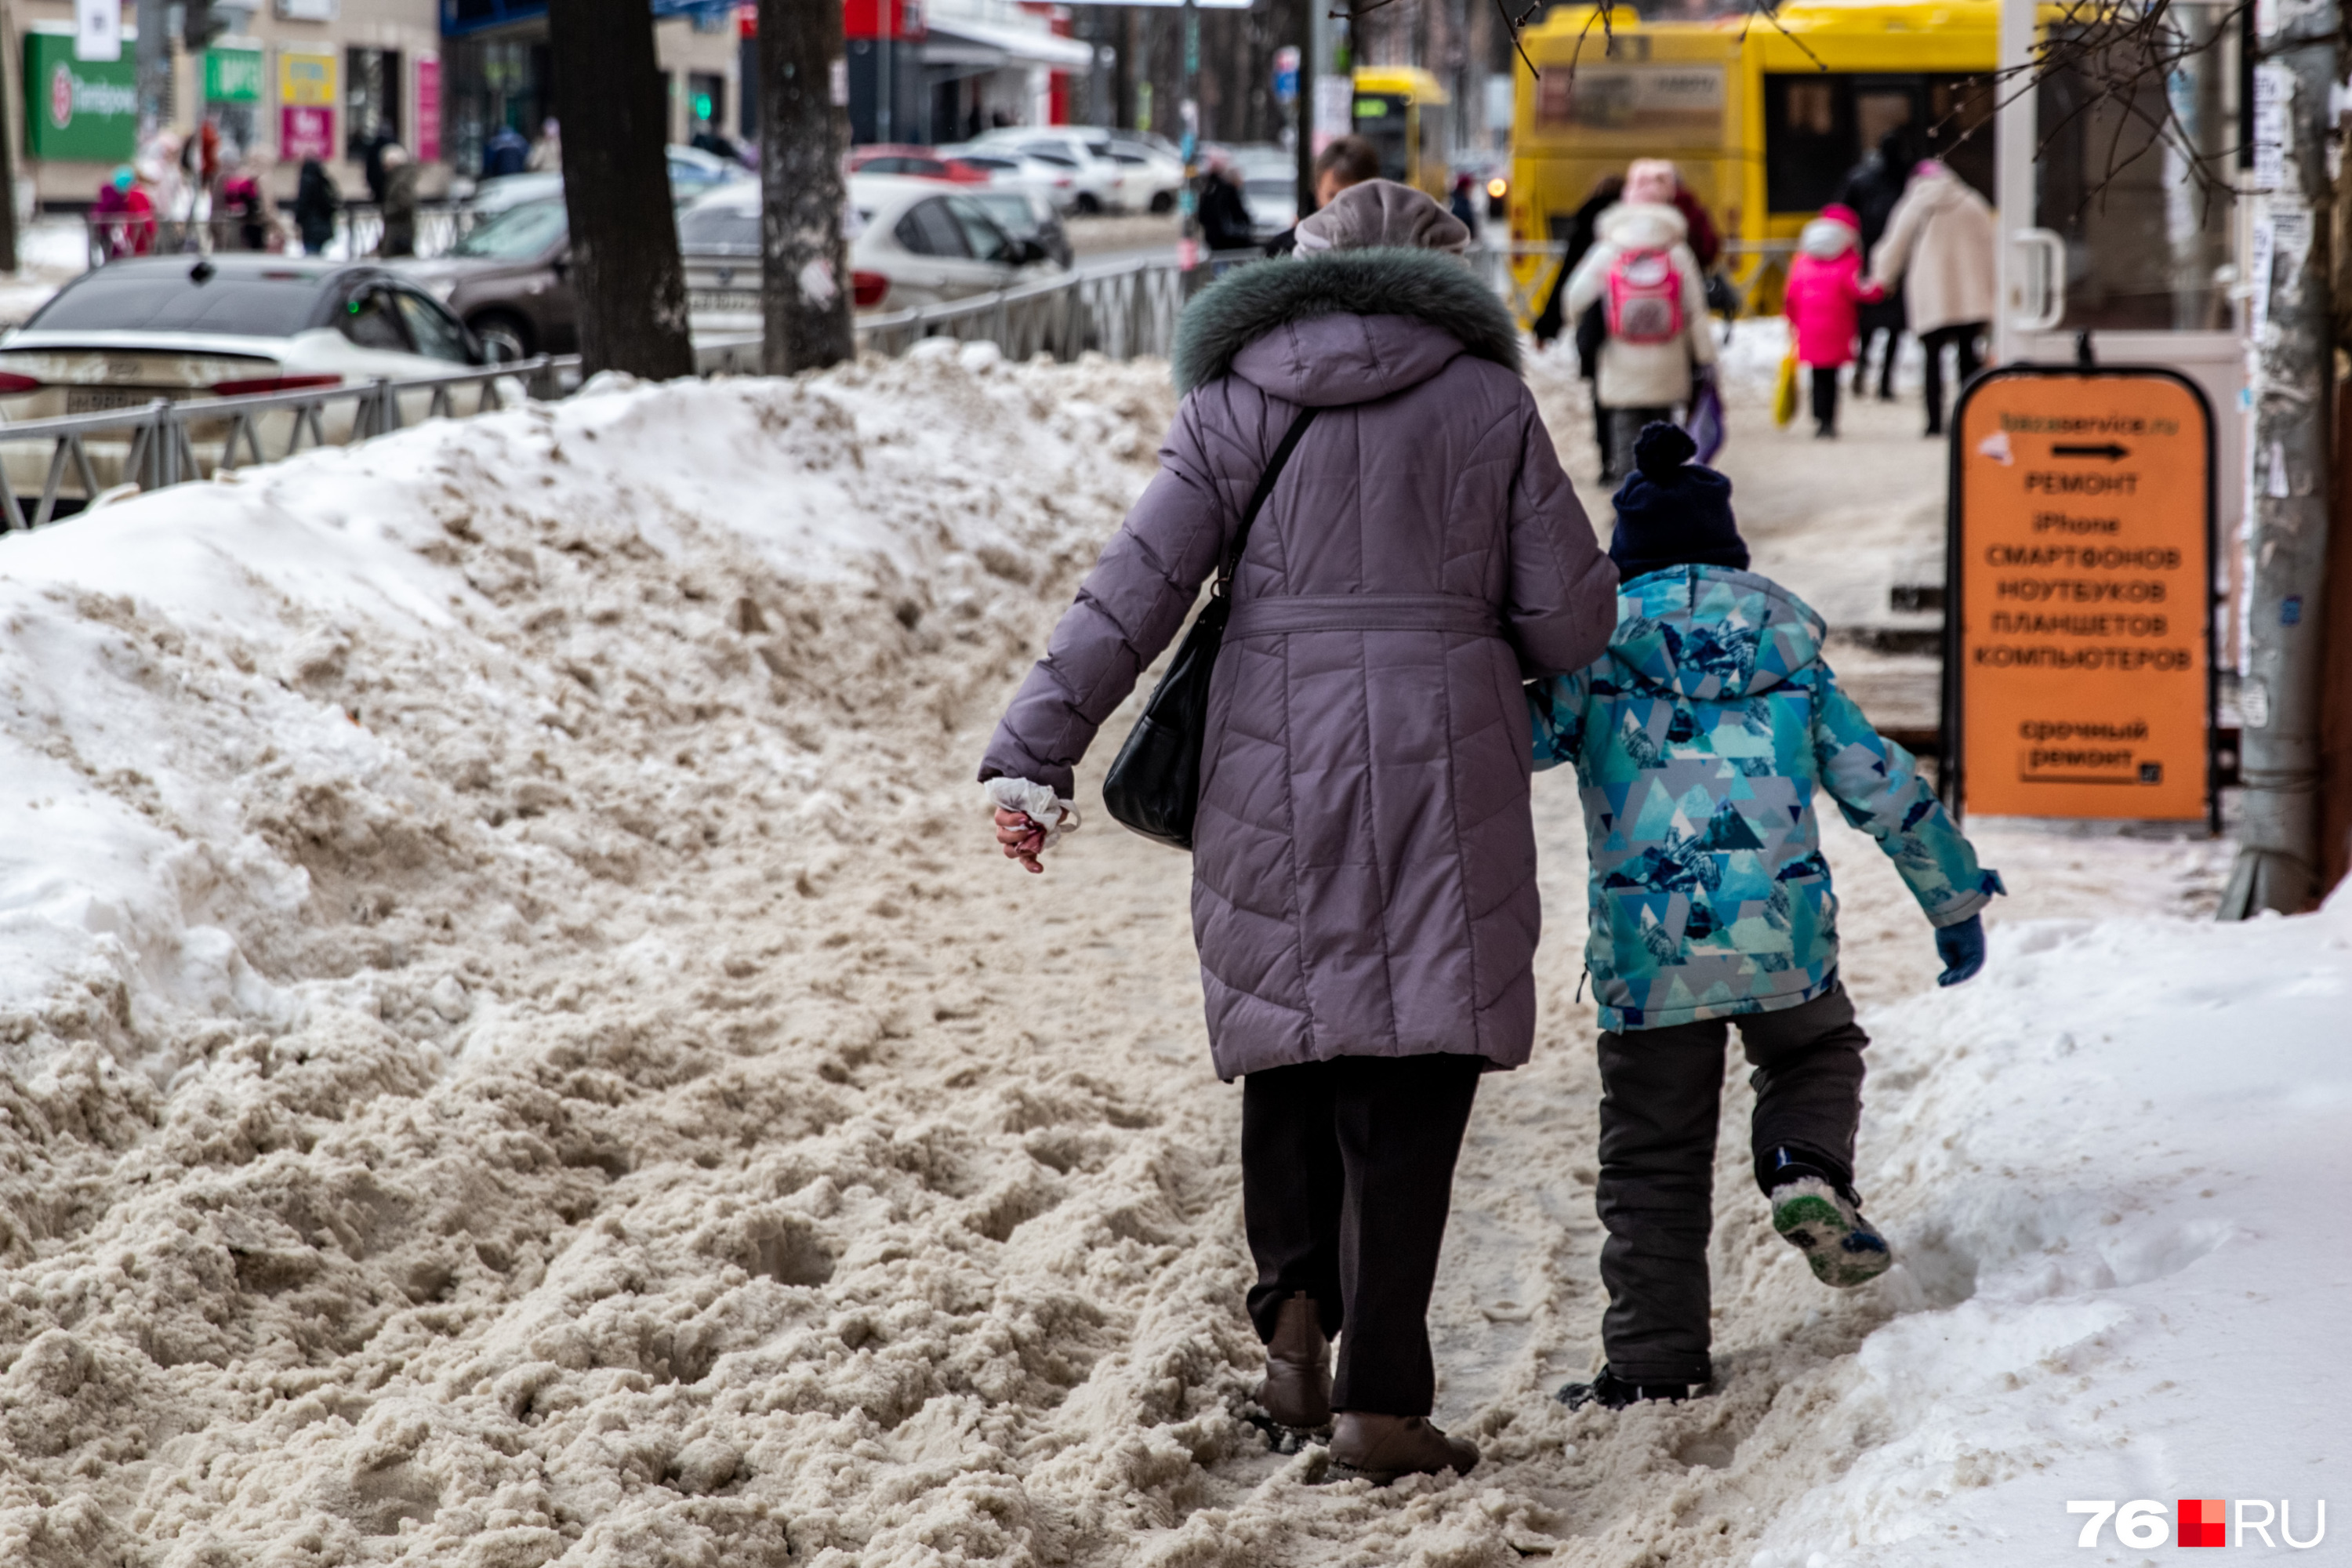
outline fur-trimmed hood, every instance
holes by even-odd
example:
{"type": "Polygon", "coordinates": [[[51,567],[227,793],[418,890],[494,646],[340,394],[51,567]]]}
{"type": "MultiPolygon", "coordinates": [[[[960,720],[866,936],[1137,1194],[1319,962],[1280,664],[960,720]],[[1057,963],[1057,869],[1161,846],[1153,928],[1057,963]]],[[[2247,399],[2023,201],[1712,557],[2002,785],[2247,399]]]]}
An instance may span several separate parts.
{"type": "Polygon", "coordinates": [[[1519,331],[1507,306],[1456,258],[1416,249],[1373,248],[1249,265],[1230,272],[1187,305],[1178,326],[1173,357],[1174,383],[1181,395],[1231,373],[1290,401],[1324,407],[1371,400],[1426,379],[1464,353],[1519,372],[1519,331]]]}

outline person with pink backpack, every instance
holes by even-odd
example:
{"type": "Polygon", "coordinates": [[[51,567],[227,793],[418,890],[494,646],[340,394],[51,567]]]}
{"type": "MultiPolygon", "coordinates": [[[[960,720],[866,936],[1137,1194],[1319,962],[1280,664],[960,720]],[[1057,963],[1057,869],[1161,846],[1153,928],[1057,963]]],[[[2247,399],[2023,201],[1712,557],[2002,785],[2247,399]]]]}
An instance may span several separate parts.
{"type": "Polygon", "coordinates": [[[1709,374],[1718,353],[1707,310],[1704,278],[1687,241],[1687,221],[1674,204],[1677,182],[1672,163],[1662,160],[1636,160],[1628,170],[1623,200],[1598,216],[1593,245],[1568,281],[1563,300],[1565,317],[1572,320],[1595,302],[1601,304],[1605,333],[1597,363],[1596,404],[1607,416],[1611,458],[1604,480],[1631,473],[1633,439],[1649,422],[1672,419],[1675,406],[1692,402],[1698,374],[1709,374]]]}
{"type": "Polygon", "coordinates": [[[1859,216],[1849,207],[1832,203],[1803,227],[1784,289],[1784,313],[1791,327],[1798,362],[1811,373],[1811,404],[1818,438],[1835,437],[1839,371],[1853,360],[1860,306],[1884,297],[1883,286],[1863,280],[1859,216]]]}

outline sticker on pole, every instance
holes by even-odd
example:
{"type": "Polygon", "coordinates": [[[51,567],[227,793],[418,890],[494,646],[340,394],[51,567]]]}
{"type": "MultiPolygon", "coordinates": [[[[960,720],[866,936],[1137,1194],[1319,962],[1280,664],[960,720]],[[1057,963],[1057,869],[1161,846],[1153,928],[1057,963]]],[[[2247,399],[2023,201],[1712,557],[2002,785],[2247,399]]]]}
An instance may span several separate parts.
{"type": "Polygon", "coordinates": [[[1977,813],[2062,818],[2203,820],[2210,814],[2212,437],[2210,410],[2195,384],[2166,369],[2019,367],[1993,371],[1971,384],[1953,422],[1944,730],[1948,797],[1977,813]]]}

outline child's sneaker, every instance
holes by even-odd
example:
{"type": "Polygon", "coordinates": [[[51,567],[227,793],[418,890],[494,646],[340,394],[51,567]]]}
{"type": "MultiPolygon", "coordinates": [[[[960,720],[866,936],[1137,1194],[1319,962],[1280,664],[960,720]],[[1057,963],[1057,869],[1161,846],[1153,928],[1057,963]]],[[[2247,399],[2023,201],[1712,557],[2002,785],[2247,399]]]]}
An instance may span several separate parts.
{"type": "Polygon", "coordinates": [[[1679,1384],[1634,1384],[1618,1377],[1606,1364],[1589,1383],[1569,1383],[1559,1391],[1555,1398],[1573,1412],[1594,1403],[1606,1409],[1618,1410],[1638,1402],[1655,1401],[1679,1403],[1690,1396],[1693,1385],[1679,1384]]]}
{"type": "Polygon", "coordinates": [[[1775,1186],[1769,1195],[1773,1228],[1803,1253],[1815,1277],[1833,1288],[1847,1289],[1867,1282],[1884,1273],[1894,1262],[1887,1244],[1858,1213],[1858,1202],[1820,1175],[1803,1173],[1775,1186]]]}

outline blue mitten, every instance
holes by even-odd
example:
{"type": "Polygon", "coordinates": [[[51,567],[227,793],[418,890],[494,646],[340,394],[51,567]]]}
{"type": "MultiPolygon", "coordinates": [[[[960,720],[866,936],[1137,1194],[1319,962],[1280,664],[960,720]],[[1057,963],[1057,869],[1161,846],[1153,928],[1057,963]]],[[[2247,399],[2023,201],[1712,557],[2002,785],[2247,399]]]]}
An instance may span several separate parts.
{"type": "Polygon", "coordinates": [[[1935,939],[1938,956],[1947,966],[1937,981],[1939,986],[1950,986],[1963,983],[1975,976],[1982,968],[1986,955],[1985,937],[1980,916],[1972,916],[1964,922],[1935,930],[1935,939]]]}

